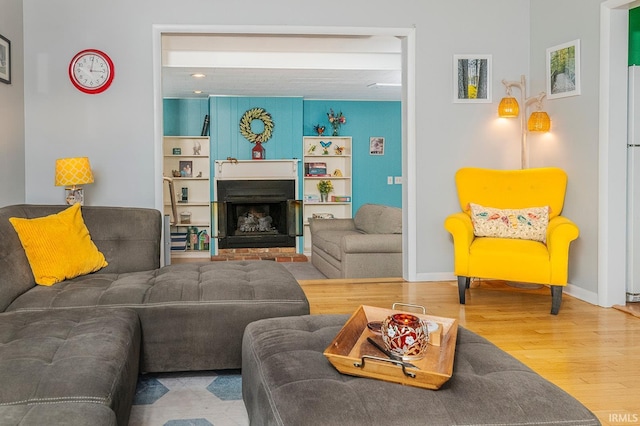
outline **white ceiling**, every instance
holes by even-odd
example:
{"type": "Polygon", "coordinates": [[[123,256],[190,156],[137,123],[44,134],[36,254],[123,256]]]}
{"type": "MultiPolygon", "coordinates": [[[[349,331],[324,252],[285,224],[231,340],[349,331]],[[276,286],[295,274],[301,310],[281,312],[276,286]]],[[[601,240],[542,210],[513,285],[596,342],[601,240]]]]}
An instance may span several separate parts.
{"type": "Polygon", "coordinates": [[[215,95],[244,96],[299,96],[308,99],[358,100],[401,100],[401,48],[399,38],[386,36],[286,36],[191,34],[162,35],[162,72],[163,98],[194,98],[215,95]],[[206,76],[202,78],[191,77],[197,72],[206,76]],[[201,90],[202,94],[195,94],[194,90],[201,90]],[[371,86],[378,83],[383,86],[371,86]]]}

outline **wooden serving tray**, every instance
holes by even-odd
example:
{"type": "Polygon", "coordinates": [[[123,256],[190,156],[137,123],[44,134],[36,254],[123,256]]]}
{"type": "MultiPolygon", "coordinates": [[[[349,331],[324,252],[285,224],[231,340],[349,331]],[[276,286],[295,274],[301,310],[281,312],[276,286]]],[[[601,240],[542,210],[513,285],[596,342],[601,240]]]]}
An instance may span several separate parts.
{"type": "Polygon", "coordinates": [[[434,321],[439,324],[441,333],[440,346],[429,345],[425,358],[409,361],[419,368],[412,368],[401,365],[398,361],[394,362],[367,341],[368,336],[384,346],[380,335],[373,332],[366,325],[371,321],[381,321],[390,315],[401,311],[362,305],[354,313],[323,353],[340,373],[350,375],[378,379],[407,385],[436,390],[449,380],[453,372],[453,365],[458,326],[456,319],[412,313],[420,318],[434,321]]]}

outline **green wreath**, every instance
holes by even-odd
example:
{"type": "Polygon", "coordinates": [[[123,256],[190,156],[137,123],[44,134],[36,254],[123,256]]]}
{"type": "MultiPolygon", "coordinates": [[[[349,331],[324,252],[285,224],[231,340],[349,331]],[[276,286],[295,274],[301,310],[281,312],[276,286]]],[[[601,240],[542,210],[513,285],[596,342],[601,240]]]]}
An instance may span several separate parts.
{"type": "Polygon", "coordinates": [[[258,141],[262,143],[266,142],[271,138],[274,125],[271,115],[262,108],[253,108],[246,111],[240,121],[240,131],[243,137],[247,139],[249,142],[254,143],[258,141]],[[264,129],[262,133],[257,134],[252,131],[251,124],[255,119],[262,121],[264,125],[264,129]]]}

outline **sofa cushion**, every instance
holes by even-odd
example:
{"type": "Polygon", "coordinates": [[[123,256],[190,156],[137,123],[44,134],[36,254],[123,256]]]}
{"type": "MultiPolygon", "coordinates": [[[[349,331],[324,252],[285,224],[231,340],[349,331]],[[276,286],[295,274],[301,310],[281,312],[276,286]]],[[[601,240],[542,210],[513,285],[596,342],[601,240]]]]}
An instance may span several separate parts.
{"type": "Polygon", "coordinates": [[[393,207],[375,204],[364,204],[359,208],[354,217],[354,223],[356,228],[361,231],[368,234],[402,234],[402,212],[400,208],[393,207]]]}
{"type": "Polygon", "coordinates": [[[19,297],[8,307],[7,311],[38,308],[50,308],[147,305],[151,306],[159,304],[189,304],[193,302],[207,302],[218,303],[231,300],[279,299],[288,293],[284,291],[293,278],[281,265],[266,261],[232,261],[195,264],[176,264],[149,271],[120,274],[103,274],[87,275],[68,280],[51,287],[36,287],[19,297]]]}
{"type": "MultiPolygon", "coordinates": [[[[114,412],[119,424],[126,424],[136,386],[140,352],[140,327],[138,317],[134,311],[125,309],[67,309],[54,311],[0,313],[0,405],[3,409],[0,414],[18,418],[30,418],[34,421],[19,424],[54,424],[51,417],[49,422],[38,423],[36,419],[42,419],[45,413],[32,407],[46,406],[52,409],[51,413],[68,414],[73,418],[83,414],[78,409],[100,405],[106,406],[114,412]],[[18,409],[9,409],[5,406],[23,406],[18,409]]],[[[95,424],[109,424],[110,418],[103,409],[88,409],[84,415],[92,417],[95,410],[103,420],[95,424]]],[[[76,424],[90,424],[87,420],[76,424]]]]}
{"type": "Polygon", "coordinates": [[[24,249],[37,284],[46,285],[51,285],[67,279],[94,272],[108,265],[103,254],[99,251],[93,242],[82,216],[80,204],[76,204],[58,213],[38,218],[29,219],[14,217],[8,218],[18,235],[24,249]]]}
{"type": "Polygon", "coordinates": [[[90,426],[114,426],[118,425],[115,413],[111,409],[106,406],[90,402],[58,402],[49,404],[35,405],[16,405],[0,406],[0,417],[3,425],[28,426],[57,425],[90,426]]]}
{"type": "Polygon", "coordinates": [[[474,234],[479,237],[513,238],[545,242],[549,218],[549,207],[531,207],[523,209],[499,209],[490,207],[486,207],[470,202],[471,217],[474,229],[474,234]]]}
{"type": "MultiPolygon", "coordinates": [[[[82,206],[82,216],[94,243],[107,260],[109,265],[95,273],[120,273],[151,270],[160,267],[160,260],[162,225],[162,216],[160,211],[154,209],[125,207],[82,206]]],[[[8,220],[12,217],[29,218],[37,218],[61,212],[68,206],[23,204],[8,206],[0,208],[0,283],[0,311],[4,311],[18,296],[30,290],[36,285],[27,257],[15,230],[8,220]]]]}
{"type": "Polygon", "coordinates": [[[318,232],[313,235],[313,245],[332,256],[334,258],[340,261],[342,257],[342,240],[345,235],[362,235],[361,232],[352,231],[330,230],[324,230],[318,232]]]}

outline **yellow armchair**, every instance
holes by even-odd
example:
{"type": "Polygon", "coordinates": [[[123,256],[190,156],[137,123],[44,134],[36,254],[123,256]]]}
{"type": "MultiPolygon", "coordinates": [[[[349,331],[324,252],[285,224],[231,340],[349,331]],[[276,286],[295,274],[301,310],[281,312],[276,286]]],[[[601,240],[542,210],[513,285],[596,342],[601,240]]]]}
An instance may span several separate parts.
{"type": "Polygon", "coordinates": [[[469,286],[471,277],[544,284],[550,286],[552,298],[551,314],[557,314],[560,308],[563,287],[567,285],[569,245],[579,234],[579,228],[570,220],[561,216],[567,183],[567,175],[562,169],[550,167],[518,170],[498,170],[475,168],[463,168],[456,173],[455,178],[461,211],[447,217],[443,226],[453,236],[454,252],[454,272],[458,279],[459,297],[461,305],[465,303],[465,293],[469,286]],[[491,236],[476,237],[471,216],[470,203],[497,209],[524,209],[549,206],[545,241],[491,236]]]}

